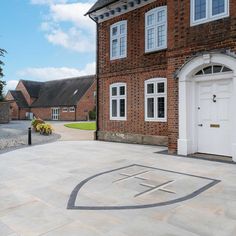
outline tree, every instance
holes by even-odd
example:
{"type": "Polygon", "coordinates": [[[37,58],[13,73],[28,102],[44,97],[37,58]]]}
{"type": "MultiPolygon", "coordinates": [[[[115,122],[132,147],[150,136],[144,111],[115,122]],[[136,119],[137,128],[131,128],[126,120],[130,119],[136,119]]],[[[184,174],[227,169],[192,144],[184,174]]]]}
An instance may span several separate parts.
{"type": "MultiPolygon", "coordinates": [[[[6,84],[6,82],[2,80],[1,79],[4,75],[3,73],[3,69],[2,66],[4,65],[3,61],[0,60],[0,96],[0,101],[3,101],[4,100],[3,89],[6,84]]],[[[4,55],[6,52],[5,50],[0,48],[0,57],[4,57],[4,55]]]]}

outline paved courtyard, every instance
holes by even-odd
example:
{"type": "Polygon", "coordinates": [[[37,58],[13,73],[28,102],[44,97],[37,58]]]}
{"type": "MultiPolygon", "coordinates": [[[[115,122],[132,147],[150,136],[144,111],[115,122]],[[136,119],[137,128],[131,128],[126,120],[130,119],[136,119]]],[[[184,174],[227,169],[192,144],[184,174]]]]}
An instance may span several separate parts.
{"type": "Polygon", "coordinates": [[[217,236],[236,235],[236,165],[166,155],[155,153],[165,148],[159,147],[91,141],[74,141],[58,142],[25,148],[6,153],[0,155],[0,236],[92,236],[96,235],[121,236],[178,236],[210,235],[217,236]]]}

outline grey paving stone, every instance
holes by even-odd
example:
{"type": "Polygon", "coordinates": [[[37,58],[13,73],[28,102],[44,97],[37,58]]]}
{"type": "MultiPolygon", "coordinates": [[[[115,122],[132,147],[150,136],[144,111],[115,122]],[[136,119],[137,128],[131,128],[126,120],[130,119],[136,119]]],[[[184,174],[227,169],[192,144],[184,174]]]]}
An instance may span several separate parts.
{"type": "Polygon", "coordinates": [[[6,236],[10,235],[14,233],[15,232],[11,229],[5,224],[0,221],[0,235],[2,236],[6,236]]]}
{"type": "MultiPolygon", "coordinates": [[[[223,236],[236,236],[236,203],[235,199],[236,179],[235,165],[226,164],[165,155],[155,153],[164,147],[135,145],[91,141],[69,142],[57,142],[18,150],[6,153],[0,155],[0,219],[2,231],[15,230],[5,236],[44,236],[75,236],[105,235],[112,236],[174,236],[202,236],[206,235],[223,236]],[[216,179],[222,180],[221,182],[198,195],[180,202],[165,206],[144,209],[128,210],[68,210],[66,206],[73,189],[82,181],[99,173],[134,164],[137,164],[216,179]]],[[[133,203],[137,204],[150,203],[157,201],[165,201],[169,199],[168,194],[160,191],[153,192],[137,199],[133,198],[134,194],[146,189],[139,185],[143,180],[139,179],[113,184],[111,180],[119,178],[121,173],[115,173],[109,177],[103,176],[90,183],[82,190],[75,204],[82,202],[88,206],[95,204],[101,205],[110,201],[115,204],[133,203]]],[[[168,172],[156,173],[149,172],[143,176],[150,178],[145,184],[154,184],[161,183],[174,178],[175,184],[167,187],[181,195],[185,194],[190,190],[200,187],[208,181],[202,179],[201,181],[168,172]]],[[[136,166],[125,173],[132,174],[143,169],[136,166]]]]}

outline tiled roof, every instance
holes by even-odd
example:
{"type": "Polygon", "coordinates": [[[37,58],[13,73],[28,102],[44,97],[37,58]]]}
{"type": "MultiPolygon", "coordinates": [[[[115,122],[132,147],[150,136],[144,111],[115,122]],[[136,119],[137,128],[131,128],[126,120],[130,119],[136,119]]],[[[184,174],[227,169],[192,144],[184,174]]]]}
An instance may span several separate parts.
{"type": "Polygon", "coordinates": [[[46,82],[45,81],[41,87],[38,98],[31,106],[32,107],[42,107],[65,106],[73,106],[77,104],[78,102],[86,92],[91,86],[95,80],[95,75],[90,75],[92,76],[87,76],[79,77],[68,79],[57,80],[46,82]]]}
{"type": "Polygon", "coordinates": [[[118,1],[116,0],[98,0],[89,10],[86,14],[89,14],[93,12],[103,8],[107,6],[116,2],[118,1]]]}
{"type": "Polygon", "coordinates": [[[24,85],[30,96],[30,97],[37,98],[39,95],[40,90],[42,85],[43,85],[43,82],[32,81],[26,80],[21,80],[21,81],[24,85]]]}
{"type": "Polygon", "coordinates": [[[27,102],[21,91],[13,90],[11,90],[9,91],[16,102],[18,106],[18,107],[23,108],[27,108],[29,107],[27,102]]]}

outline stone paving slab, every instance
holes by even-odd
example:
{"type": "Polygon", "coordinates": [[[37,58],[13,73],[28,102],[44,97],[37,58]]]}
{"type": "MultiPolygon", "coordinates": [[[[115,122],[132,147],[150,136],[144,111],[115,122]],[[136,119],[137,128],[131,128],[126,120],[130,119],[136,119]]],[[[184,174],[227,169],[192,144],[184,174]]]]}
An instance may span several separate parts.
{"type": "Polygon", "coordinates": [[[21,149],[6,153],[0,155],[0,236],[72,236],[76,235],[87,236],[101,235],[116,236],[174,236],[236,236],[236,165],[157,154],[155,153],[165,149],[161,147],[124,144],[92,141],[69,141],[67,142],[58,142],[21,149]],[[67,209],[69,200],[72,196],[72,192],[79,184],[89,178],[88,183],[76,198],[76,204],[83,202],[92,207],[95,203],[102,205],[114,200],[114,204],[127,203],[152,203],[158,201],[165,202],[174,196],[164,190],[177,191],[179,196],[199,188],[208,183],[208,178],[220,181],[196,195],[178,202],[162,206],[134,209],[102,209],[98,210],[86,209],[67,209]],[[134,195],[143,191],[146,187],[141,185],[144,181],[147,186],[158,185],[170,179],[175,180],[144,195],[142,201],[135,199],[134,195]],[[134,175],[147,169],[150,171],[135,177],[126,176],[128,179],[117,184],[113,180],[128,175],[134,175]],[[109,179],[103,174],[99,180],[96,174],[110,172],[109,179]],[[132,166],[116,173],[109,171],[122,168],[126,166],[132,166]],[[205,177],[200,181],[194,177],[190,179],[191,175],[205,177]],[[173,172],[163,171],[156,171],[156,169],[168,170],[173,172]],[[96,181],[89,181],[93,175],[96,181]],[[188,175],[175,174],[180,172],[188,175]]]}

